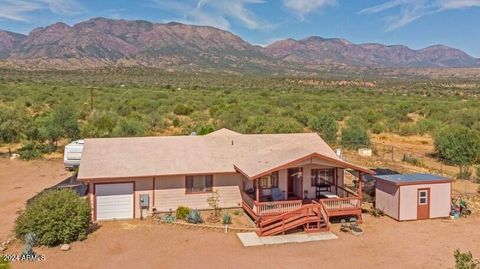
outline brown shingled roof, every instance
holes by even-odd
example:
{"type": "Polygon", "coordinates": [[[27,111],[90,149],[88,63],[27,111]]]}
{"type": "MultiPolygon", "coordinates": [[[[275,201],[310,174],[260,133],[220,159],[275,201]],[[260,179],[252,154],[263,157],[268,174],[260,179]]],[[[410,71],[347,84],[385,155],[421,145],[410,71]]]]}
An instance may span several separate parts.
{"type": "Polygon", "coordinates": [[[331,148],[316,133],[280,134],[258,134],[244,135],[225,129],[206,136],[174,136],[114,138],[85,139],[78,179],[83,180],[106,178],[119,178],[193,174],[214,173],[233,173],[239,170],[249,178],[255,178],[262,173],[308,156],[320,157],[337,164],[341,167],[359,169],[367,173],[371,171],[345,162],[337,157],[331,148]]]}

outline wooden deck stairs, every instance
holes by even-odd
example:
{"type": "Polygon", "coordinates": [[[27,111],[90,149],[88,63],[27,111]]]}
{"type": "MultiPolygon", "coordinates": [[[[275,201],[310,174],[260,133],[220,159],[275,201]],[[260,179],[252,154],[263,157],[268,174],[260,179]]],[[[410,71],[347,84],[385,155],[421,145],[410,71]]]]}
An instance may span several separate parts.
{"type": "Polygon", "coordinates": [[[309,232],[329,231],[330,229],[329,216],[323,204],[314,201],[310,204],[306,204],[295,210],[278,215],[269,217],[264,217],[259,220],[257,234],[260,236],[266,236],[282,234],[293,229],[303,228],[304,231],[309,232]]]}

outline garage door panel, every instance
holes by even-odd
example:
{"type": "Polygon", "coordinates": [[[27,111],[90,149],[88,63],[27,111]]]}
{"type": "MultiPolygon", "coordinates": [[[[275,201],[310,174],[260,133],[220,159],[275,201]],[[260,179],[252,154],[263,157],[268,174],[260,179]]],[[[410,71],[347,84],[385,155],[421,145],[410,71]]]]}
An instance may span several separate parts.
{"type": "Polygon", "coordinates": [[[129,219],[133,218],[134,193],[133,188],[133,183],[118,183],[113,184],[96,184],[96,200],[97,220],[125,219],[129,219]]]}

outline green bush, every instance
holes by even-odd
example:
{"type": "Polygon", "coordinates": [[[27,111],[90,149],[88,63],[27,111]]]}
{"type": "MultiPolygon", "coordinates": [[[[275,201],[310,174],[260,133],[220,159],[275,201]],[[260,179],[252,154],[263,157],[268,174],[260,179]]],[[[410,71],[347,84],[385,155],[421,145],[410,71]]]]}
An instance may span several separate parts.
{"type": "Polygon", "coordinates": [[[475,259],[470,251],[466,252],[462,252],[461,253],[459,249],[454,250],[455,265],[455,269],[473,269],[478,268],[479,264],[480,266],[480,261],[477,259],[475,259]]]}
{"type": "Polygon", "coordinates": [[[193,109],[183,104],[177,104],[173,110],[174,114],[179,115],[188,115],[193,112],[193,109]]]}
{"type": "Polygon", "coordinates": [[[402,161],[413,165],[416,166],[422,166],[422,162],[413,156],[411,155],[404,154],[403,159],[402,157],[402,161]]]}
{"type": "Polygon", "coordinates": [[[15,225],[15,233],[18,238],[23,238],[27,233],[34,233],[40,245],[53,246],[78,240],[82,240],[86,238],[90,224],[90,207],[88,201],[78,196],[73,190],[67,189],[56,189],[47,191],[34,198],[31,202],[27,204],[26,210],[17,218],[15,225]]]}
{"type": "Polygon", "coordinates": [[[310,120],[308,124],[310,128],[318,133],[327,143],[332,144],[336,143],[337,137],[338,126],[337,123],[333,117],[329,115],[321,113],[316,116],[310,120]]]}
{"type": "Polygon", "coordinates": [[[480,158],[480,140],[479,135],[472,130],[468,128],[460,126],[454,126],[456,127],[446,128],[437,133],[434,141],[435,149],[439,156],[457,165],[470,165],[480,158]]]}
{"type": "Polygon", "coordinates": [[[21,147],[18,151],[19,154],[21,159],[25,160],[29,160],[36,159],[42,157],[43,154],[50,153],[55,151],[55,146],[52,144],[42,144],[34,142],[30,142],[21,147]]]}
{"type": "Polygon", "coordinates": [[[476,167],[476,179],[477,183],[479,183],[480,185],[480,165],[476,167]]]}
{"type": "Polygon", "coordinates": [[[113,129],[113,135],[119,137],[127,137],[144,136],[147,130],[147,126],[146,126],[145,122],[142,121],[134,118],[130,118],[128,119],[124,119],[120,120],[118,125],[113,129]]]}
{"type": "Polygon", "coordinates": [[[176,210],[176,218],[179,219],[185,219],[190,213],[190,208],[189,208],[185,206],[178,206],[176,210]]]}
{"type": "Polygon", "coordinates": [[[471,178],[472,174],[472,173],[469,167],[467,166],[460,166],[460,170],[458,174],[457,173],[457,178],[460,179],[469,180],[471,178]]]}
{"type": "Polygon", "coordinates": [[[380,133],[384,132],[385,128],[381,123],[377,123],[373,124],[373,125],[371,129],[372,133],[376,134],[380,134],[380,133]]]}
{"type": "Polygon", "coordinates": [[[341,138],[341,145],[347,148],[352,149],[356,149],[364,147],[368,147],[370,144],[370,138],[368,133],[366,129],[360,126],[356,125],[357,126],[348,126],[342,129],[341,138]]]}
{"type": "Polygon", "coordinates": [[[8,269],[10,268],[10,264],[8,260],[3,259],[3,257],[0,257],[0,269],[8,269]]]}

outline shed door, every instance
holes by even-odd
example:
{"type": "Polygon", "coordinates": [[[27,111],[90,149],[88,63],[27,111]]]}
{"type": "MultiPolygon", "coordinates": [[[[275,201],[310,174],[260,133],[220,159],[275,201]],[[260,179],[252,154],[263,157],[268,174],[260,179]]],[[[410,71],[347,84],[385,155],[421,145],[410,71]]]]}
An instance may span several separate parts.
{"type": "Polygon", "coordinates": [[[134,213],[133,209],[134,205],[134,183],[115,183],[113,184],[95,184],[96,204],[96,219],[99,220],[128,219],[134,218],[134,213]]]}
{"type": "Polygon", "coordinates": [[[430,215],[430,189],[418,189],[417,202],[417,219],[428,219],[430,215]]]}

